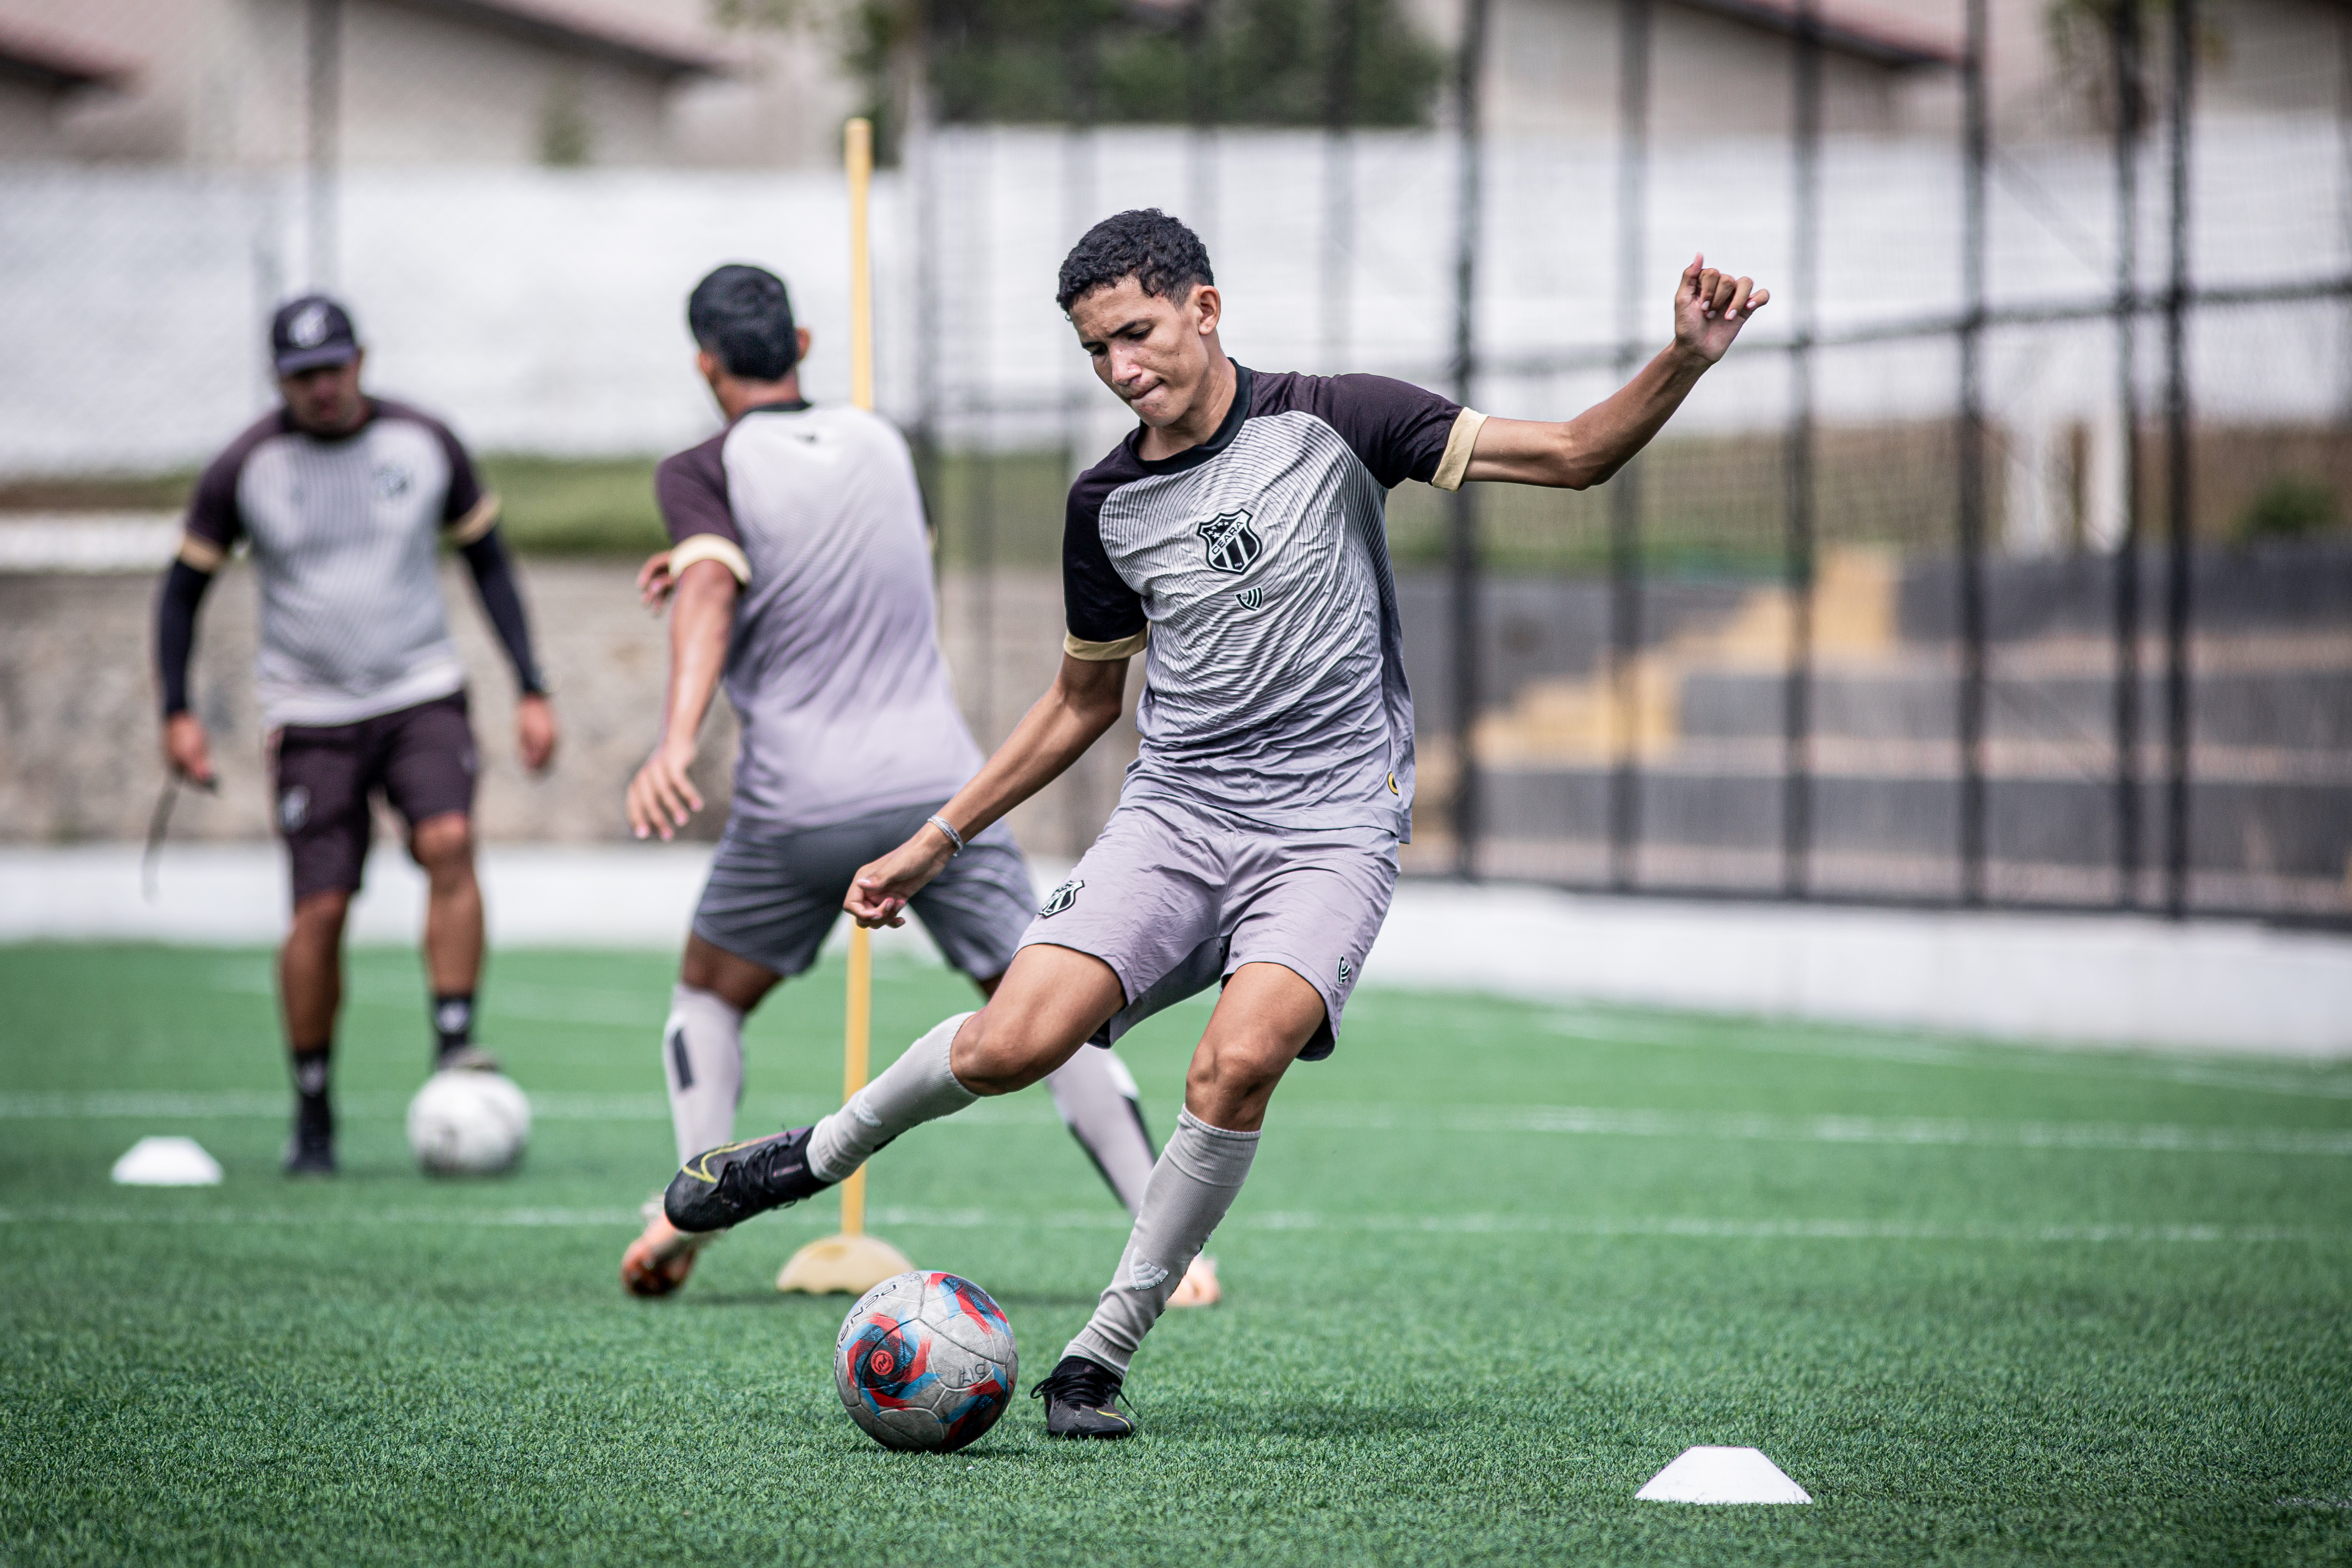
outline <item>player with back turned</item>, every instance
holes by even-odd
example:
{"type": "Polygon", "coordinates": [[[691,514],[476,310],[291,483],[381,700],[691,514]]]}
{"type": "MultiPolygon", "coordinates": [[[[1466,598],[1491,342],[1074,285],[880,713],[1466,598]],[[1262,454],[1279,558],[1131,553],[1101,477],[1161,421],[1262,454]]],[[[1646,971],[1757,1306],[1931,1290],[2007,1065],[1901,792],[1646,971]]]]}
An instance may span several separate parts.
{"type": "Polygon", "coordinates": [[[681,1229],[711,1231],[824,1189],[913,1127],[1028,1084],[1176,1000],[1223,983],[1189,1071],[1184,1112],[1153,1171],[1129,1240],[1092,1318],[1040,1386],[1049,1435],[1121,1438],[1134,1428],[1114,1407],[1135,1351],[1244,1181],[1274,1089],[1292,1061],[1327,1058],[1391,895],[1413,795],[1412,718],[1384,530],[1386,492],[1408,478],[1450,490],[1472,479],[1580,489],[1608,479],[1654,437],[1769,295],[1695,258],[1677,282],[1674,341],[1619,392],[1572,420],[1557,424],[1494,419],[1401,381],[1254,372],[1229,360],[1218,338],[1223,302],[1200,240],[1177,220],[1154,211],[1123,213],[1090,229],[1062,264],[1057,298],[1102,381],[1139,416],[1139,427],[1071,488],[1064,543],[1066,652],[1055,682],[976,776],[901,846],[859,870],[845,902],[863,924],[888,924],[982,832],[1071,764],[1119,715],[1128,661],[1146,655],[1139,753],[1103,834],[1038,911],[1005,978],[982,1011],[949,1018],[919,1039],[841,1110],[809,1127],[698,1154],[672,1180],[666,1208],[681,1229]]]}
{"type": "MultiPolygon", "coordinates": [[[[924,511],[907,444],[886,420],[855,406],[813,406],[802,397],[798,366],[809,348],[782,279],[760,268],[732,264],[714,269],[691,292],[687,313],[700,373],[727,422],[723,431],[661,464],[655,489],[674,547],[648,562],[640,580],[648,602],[671,601],[671,661],[660,742],[627,788],[627,812],[635,836],[669,837],[703,804],[689,777],[702,722],[722,679],[742,730],[730,813],[687,942],[660,1048],[680,1159],[730,1138],[743,1084],[743,1020],[781,981],[806,971],[837,919],[855,870],[922,826],[978,769],[982,756],[961,715],[936,637],[936,610],[924,511]]],[[[914,897],[913,907],[945,957],[988,994],[1013,959],[1034,892],[1008,828],[974,832],[969,853],[914,897]]],[[[1154,1158],[1132,1078],[1111,1054],[1088,1052],[1046,1077],[1063,1120],[1130,1212],[1139,1206],[1154,1158]]],[[[621,1263],[624,1287],[639,1295],[663,1295],[683,1284],[708,1234],[675,1229],[655,1206],[621,1263]]],[[[1218,1298],[1213,1272],[1202,1260],[1179,1304],[1208,1305],[1218,1298]]]]}
{"type": "Polygon", "coordinates": [[[516,575],[498,532],[499,499],[482,489],[468,454],[438,419],[362,390],[364,356],[347,312],[331,299],[312,294],[287,302],[273,318],[270,345],[283,405],[243,431],[203,472],[190,507],[184,541],[158,595],[155,645],[167,762],[177,776],[207,784],[213,776],[208,737],[188,703],[187,679],[199,604],[234,545],[248,542],[261,594],[260,636],[256,665],[278,828],[289,849],[294,917],[279,958],[280,997],[296,1092],[295,1127],[284,1165],[290,1174],[328,1174],[335,1169],[328,1071],[341,991],[341,941],[350,900],[359,888],[371,834],[371,797],[381,795],[407,823],[407,847],[428,880],[425,943],[437,1069],[495,1067],[471,1040],[485,931],[469,819],[477,770],[463,665],[448,632],[437,574],[437,548],[446,541],[462,558],[518,679],[517,751],[528,770],[542,771],[552,758],[557,728],[531,645],[516,575]]]}

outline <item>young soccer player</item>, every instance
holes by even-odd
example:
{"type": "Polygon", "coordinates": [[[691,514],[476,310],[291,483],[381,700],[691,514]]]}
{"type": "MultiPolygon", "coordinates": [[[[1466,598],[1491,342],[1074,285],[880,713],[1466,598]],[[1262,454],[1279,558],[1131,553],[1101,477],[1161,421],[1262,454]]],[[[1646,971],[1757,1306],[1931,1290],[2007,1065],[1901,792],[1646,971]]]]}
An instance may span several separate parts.
{"type": "MultiPolygon", "coordinates": [[[[662,463],[655,487],[674,548],[648,561],[639,581],[648,604],[671,600],[671,667],[660,742],[627,788],[626,809],[635,836],[669,837],[703,804],[689,777],[700,727],[722,678],[741,725],[730,813],[686,947],[660,1047],[680,1159],[730,1139],[743,1080],[742,1021],[779,981],[807,970],[838,916],[854,871],[919,829],[980,766],[980,752],[961,718],[937,642],[930,560],[922,505],[906,443],[883,418],[853,407],[813,407],[802,397],[797,369],[810,335],[795,324],[784,282],[762,268],[721,266],[696,286],[687,309],[698,369],[728,422],[722,433],[662,463]]],[[[968,852],[912,898],[913,909],[950,963],[992,993],[1027,927],[1034,890],[1009,831],[999,823],[972,835],[968,852]]],[[[1133,1213],[1155,1160],[1131,1077],[1111,1055],[1087,1052],[1046,1078],[1062,1119],[1133,1213]]],[[[673,1228],[655,1203],[621,1263],[624,1287],[639,1295],[662,1295],[682,1285],[708,1236],[673,1228]]],[[[1218,1297],[1213,1268],[1202,1261],[1181,1303],[1207,1305],[1218,1297]]]]}
{"type": "Polygon", "coordinates": [[[1103,382],[1138,414],[1139,427],[1071,488],[1063,550],[1067,632],[1058,679],[986,765],[902,846],[856,873],[846,906],[864,924],[889,924],[992,823],[1068,766],[1119,713],[1128,660],[1147,655],[1139,756],[1101,837],[1042,906],[1003,983],[981,1012],[945,1019],[837,1112],[806,1128],[698,1154],[672,1179],[667,1213],[682,1229],[712,1230],[822,1191],[912,1127],[1033,1081],[1177,999],[1223,983],[1190,1069],[1184,1110],[1153,1172],[1129,1241],[1091,1320],[1040,1385],[1049,1435],[1117,1438],[1134,1429],[1113,1407],[1137,1347],[1244,1183],[1275,1088],[1292,1060],[1327,1058],[1391,893],[1413,793],[1412,721],[1383,525],[1386,491],[1410,478],[1450,490],[1473,479],[1580,489],[1607,479],[1654,436],[1769,295],[1695,258],[1676,286],[1674,341],[1616,395],[1565,424],[1496,420],[1388,378],[1255,373],[1229,360],[1218,338],[1222,304],[1203,247],[1189,228],[1157,211],[1128,211],[1093,227],[1062,264],[1057,297],[1103,382]]]}
{"type": "Polygon", "coordinates": [[[485,936],[469,820],[478,763],[468,720],[465,669],[446,630],[436,552],[445,540],[462,556],[517,677],[516,749],[527,770],[541,772],[553,757],[557,726],[532,650],[516,577],[497,530],[499,500],[480,486],[468,455],[446,427],[425,413],[362,393],[363,353],[345,309],[322,294],[289,300],[273,318],[270,346],[283,405],[240,434],[198,479],[181,547],[158,595],[155,639],[166,761],[176,775],[204,784],[213,778],[207,734],[188,703],[187,675],[200,601],[235,543],[248,541],[262,595],[257,671],[278,828],[288,846],[294,914],[279,963],[280,993],[296,1095],[294,1127],[283,1166],[289,1174],[331,1174],[335,1165],[328,1077],[341,984],[340,939],[371,838],[370,795],[381,794],[408,824],[408,851],[429,878],[425,941],[436,1068],[496,1067],[470,1038],[485,936]]]}

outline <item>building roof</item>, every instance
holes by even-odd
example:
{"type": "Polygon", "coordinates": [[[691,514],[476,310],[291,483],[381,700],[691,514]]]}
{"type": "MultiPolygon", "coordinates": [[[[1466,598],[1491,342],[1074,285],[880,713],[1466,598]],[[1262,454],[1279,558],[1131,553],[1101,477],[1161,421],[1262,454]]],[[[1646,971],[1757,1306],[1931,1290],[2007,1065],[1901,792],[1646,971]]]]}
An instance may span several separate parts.
{"type": "Polygon", "coordinates": [[[567,48],[664,78],[717,74],[738,63],[731,53],[706,34],[659,25],[578,0],[397,0],[416,8],[436,12],[541,44],[567,48]]]}
{"type": "MultiPolygon", "coordinates": [[[[1831,51],[1859,58],[1890,68],[1951,68],[1962,64],[1963,51],[1958,42],[1890,25],[1875,17],[1862,17],[1848,8],[1820,5],[1814,13],[1822,46],[1831,51]]],[[[1786,36],[1797,35],[1801,15],[1793,0],[1679,0],[1684,5],[1786,36]]]]}
{"type": "Polygon", "coordinates": [[[13,18],[0,17],[0,78],[29,82],[53,90],[114,84],[131,75],[136,62],[33,29],[13,18]]]}

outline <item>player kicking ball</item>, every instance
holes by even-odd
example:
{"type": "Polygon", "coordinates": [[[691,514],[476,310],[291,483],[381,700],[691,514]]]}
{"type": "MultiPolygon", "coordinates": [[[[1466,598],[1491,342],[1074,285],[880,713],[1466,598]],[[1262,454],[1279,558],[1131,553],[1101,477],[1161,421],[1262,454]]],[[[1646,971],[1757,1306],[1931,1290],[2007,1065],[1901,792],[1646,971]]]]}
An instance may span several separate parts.
{"type": "Polygon", "coordinates": [[[1413,725],[1383,525],[1386,491],[1410,478],[1449,490],[1470,479],[1581,489],[1607,479],[1652,438],[1769,295],[1695,258],[1676,286],[1674,342],[1612,397],[1565,424],[1495,420],[1389,378],[1256,373],[1228,359],[1217,336],[1223,303],[1198,237],[1159,211],[1129,211],[1094,226],[1063,262],[1056,296],[1104,383],[1138,414],[1139,427],[1071,488],[1063,550],[1067,636],[1056,681],[984,767],[904,844],[856,875],[846,907],[865,925],[896,924],[976,836],[1070,765],[1118,716],[1128,661],[1147,656],[1139,756],[1100,838],[1045,902],[989,1005],[932,1028],[839,1111],[811,1127],[697,1155],[672,1179],[666,1211],[682,1230],[711,1231],[831,1186],[910,1128],[1033,1082],[1168,1004],[1222,982],[1223,990],[1190,1066],[1184,1110],[1151,1175],[1130,1237],[1092,1318],[1040,1385],[1049,1436],[1118,1438],[1134,1428],[1114,1407],[1135,1351],[1239,1191],[1252,1163],[1271,1095],[1292,1060],[1327,1058],[1392,892],[1413,790],[1413,725]]]}
{"type": "MultiPolygon", "coordinates": [[[[780,981],[807,970],[839,914],[854,872],[933,817],[982,763],[937,645],[929,552],[922,505],[907,445],[888,423],[857,407],[812,407],[801,395],[797,367],[809,347],[781,279],[757,267],[723,266],[698,283],[687,307],[699,369],[728,423],[723,432],[661,464],[655,489],[674,547],[646,563],[639,584],[648,605],[671,604],[671,660],[661,741],[626,790],[633,833],[668,838],[704,804],[689,777],[701,725],[722,679],[741,726],[732,806],[687,944],[660,1047],[680,1159],[730,1140],[743,1082],[742,1022],[780,981]]],[[[948,961],[992,994],[1028,926],[1034,890],[1009,831],[994,821],[910,901],[948,961]]],[[[1088,1053],[1058,1065],[1046,1080],[1063,1119],[1131,1213],[1139,1208],[1155,1159],[1130,1075],[1109,1055],[1088,1053]]],[[[621,1263],[624,1286],[638,1295],[664,1295],[683,1284],[710,1232],[676,1229],[656,1205],[621,1263]]],[[[1213,1268],[1202,1261],[1181,1303],[1207,1305],[1218,1298],[1213,1268]]]]}

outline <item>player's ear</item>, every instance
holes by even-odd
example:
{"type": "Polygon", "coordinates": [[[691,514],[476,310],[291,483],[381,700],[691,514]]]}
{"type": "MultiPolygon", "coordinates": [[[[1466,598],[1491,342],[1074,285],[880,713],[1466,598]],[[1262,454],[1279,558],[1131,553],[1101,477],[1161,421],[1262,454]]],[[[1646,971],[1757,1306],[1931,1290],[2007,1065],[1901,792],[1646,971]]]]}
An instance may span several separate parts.
{"type": "Polygon", "coordinates": [[[813,339],[810,330],[804,327],[796,328],[796,348],[795,363],[804,361],[808,355],[813,339]]]}
{"type": "Polygon", "coordinates": [[[1189,303],[1197,319],[1199,333],[1205,336],[1215,332],[1221,317],[1221,295],[1213,284],[1200,284],[1194,286],[1189,303]]]}
{"type": "Polygon", "coordinates": [[[695,363],[698,372],[706,382],[715,385],[721,374],[721,368],[716,355],[707,349],[698,349],[695,357],[695,363]]]}

